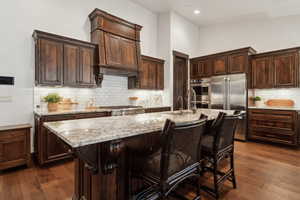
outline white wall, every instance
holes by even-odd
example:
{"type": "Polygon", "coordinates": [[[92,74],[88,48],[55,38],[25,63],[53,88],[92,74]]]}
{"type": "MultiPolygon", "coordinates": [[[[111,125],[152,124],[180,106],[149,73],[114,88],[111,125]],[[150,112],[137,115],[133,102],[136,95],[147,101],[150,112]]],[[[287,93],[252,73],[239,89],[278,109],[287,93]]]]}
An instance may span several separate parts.
{"type": "Polygon", "coordinates": [[[199,49],[198,56],[224,51],[250,46],[257,50],[258,52],[262,52],[293,47],[300,46],[300,15],[266,20],[244,21],[239,23],[223,24],[214,25],[205,27],[200,27],[199,42],[199,49]]]}
{"type": "Polygon", "coordinates": [[[158,46],[159,50],[158,51],[163,57],[166,61],[165,68],[165,82],[164,99],[169,105],[173,105],[173,50],[175,50],[187,54],[191,57],[198,55],[199,50],[198,48],[199,40],[198,42],[199,36],[199,29],[197,25],[195,25],[178,14],[174,12],[169,12],[167,13],[160,14],[159,19],[159,24],[158,33],[159,31],[158,42],[159,40],[158,46]]]}
{"type": "Polygon", "coordinates": [[[199,53],[199,27],[196,25],[192,23],[180,15],[174,12],[171,12],[171,32],[172,50],[174,50],[187,54],[191,57],[196,57],[199,53]]]}
{"type": "Polygon", "coordinates": [[[1,26],[0,49],[0,76],[15,76],[15,86],[11,87],[5,86],[0,86],[0,101],[2,96],[12,96],[12,99],[7,102],[0,102],[0,125],[6,125],[24,123],[32,123],[33,115],[33,96],[34,74],[34,43],[31,36],[34,29],[37,29],[88,41],[90,37],[90,23],[87,15],[95,8],[99,8],[130,21],[139,24],[143,26],[141,36],[142,44],[141,53],[151,56],[157,56],[157,15],[140,6],[133,3],[128,0],[46,0],[9,0],[2,3],[0,9],[0,22],[1,26]]]}

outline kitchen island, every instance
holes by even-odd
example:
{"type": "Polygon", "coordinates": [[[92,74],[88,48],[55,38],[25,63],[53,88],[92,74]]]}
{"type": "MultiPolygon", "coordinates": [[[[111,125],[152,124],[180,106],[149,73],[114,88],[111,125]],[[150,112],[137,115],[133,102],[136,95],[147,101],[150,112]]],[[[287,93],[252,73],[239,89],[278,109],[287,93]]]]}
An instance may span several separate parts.
{"type": "MultiPolygon", "coordinates": [[[[141,151],[149,151],[158,142],[159,136],[164,125],[166,119],[170,119],[178,123],[189,122],[199,119],[201,114],[207,115],[210,119],[214,119],[221,110],[199,109],[195,114],[189,111],[177,112],[169,112],[153,113],[125,116],[119,116],[96,118],[44,123],[44,126],[64,141],[75,153],[76,158],[75,163],[75,193],[73,199],[78,200],[84,199],[91,200],[124,200],[128,199],[128,193],[127,189],[128,185],[127,154],[126,150],[128,147],[141,151]]],[[[233,111],[223,111],[229,114],[233,114],[233,111]]]]}

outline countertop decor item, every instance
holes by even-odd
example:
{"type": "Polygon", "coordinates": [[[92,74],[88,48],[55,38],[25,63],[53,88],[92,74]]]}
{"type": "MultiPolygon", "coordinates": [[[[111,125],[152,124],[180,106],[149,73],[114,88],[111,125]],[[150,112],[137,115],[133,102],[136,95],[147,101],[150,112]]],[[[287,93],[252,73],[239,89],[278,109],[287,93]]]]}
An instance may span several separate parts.
{"type": "Polygon", "coordinates": [[[295,103],[293,100],[289,99],[270,99],[266,101],[266,105],[272,107],[294,107],[295,103]]]}
{"type": "Polygon", "coordinates": [[[73,109],[73,105],[78,104],[78,102],[73,102],[71,98],[66,98],[62,99],[59,103],[59,109],[62,110],[71,110],[73,109]]]}
{"type": "Polygon", "coordinates": [[[137,102],[139,98],[137,97],[129,97],[130,105],[135,106],[137,105],[137,102]]]}
{"type": "Polygon", "coordinates": [[[263,106],[264,104],[264,102],[263,102],[261,97],[259,96],[253,96],[255,97],[250,97],[250,100],[252,100],[255,106],[263,106]]]}
{"type": "Polygon", "coordinates": [[[44,101],[48,103],[47,108],[48,106],[48,111],[57,111],[58,109],[58,104],[61,100],[62,98],[58,95],[60,94],[55,93],[52,93],[48,94],[48,95],[44,97],[44,101]]]}

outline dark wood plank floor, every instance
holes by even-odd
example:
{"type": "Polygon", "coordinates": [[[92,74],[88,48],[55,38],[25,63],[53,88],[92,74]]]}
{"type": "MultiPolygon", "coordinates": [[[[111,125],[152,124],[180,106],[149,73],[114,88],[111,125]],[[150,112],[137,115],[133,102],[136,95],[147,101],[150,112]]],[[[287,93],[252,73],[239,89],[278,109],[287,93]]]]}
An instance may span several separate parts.
{"type": "MultiPolygon", "coordinates": [[[[236,142],[236,170],[238,185],[237,189],[232,189],[230,183],[226,183],[222,190],[222,199],[227,200],[300,200],[300,150],[257,143],[248,143],[236,142]]],[[[70,200],[73,192],[73,174],[74,166],[73,161],[61,164],[42,168],[35,167],[29,168],[18,168],[1,172],[0,175],[0,200],[70,200]]],[[[188,185],[182,190],[188,198],[194,196],[188,185]]],[[[204,194],[204,200],[214,199],[204,194]]]]}

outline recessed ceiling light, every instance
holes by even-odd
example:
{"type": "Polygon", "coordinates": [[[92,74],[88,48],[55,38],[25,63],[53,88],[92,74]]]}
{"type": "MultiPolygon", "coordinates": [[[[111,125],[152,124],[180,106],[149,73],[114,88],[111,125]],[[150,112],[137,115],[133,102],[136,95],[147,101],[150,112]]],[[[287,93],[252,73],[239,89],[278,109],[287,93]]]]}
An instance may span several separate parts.
{"type": "Polygon", "coordinates": [[[194,14],[198,15],[199,13],[200,15],[200,10],[194,10],[194,14]]]}

